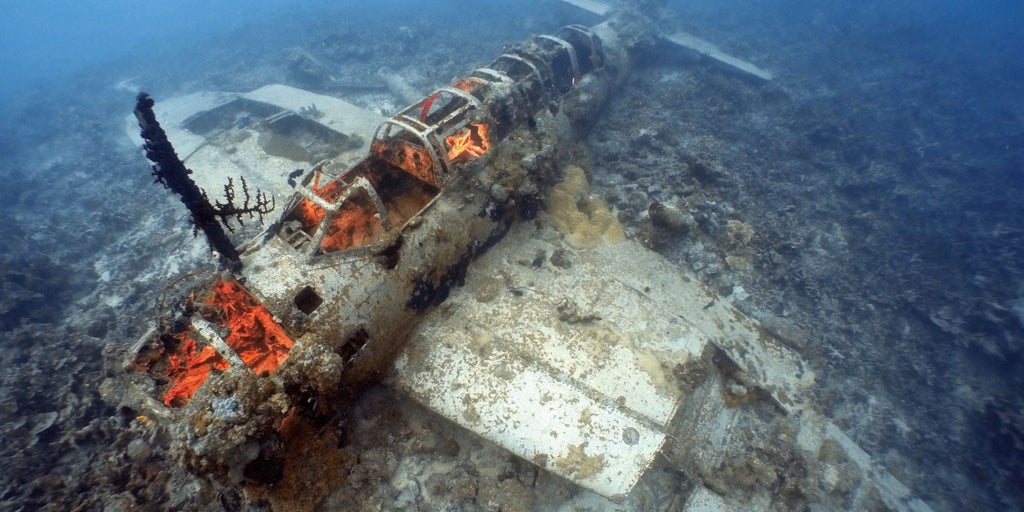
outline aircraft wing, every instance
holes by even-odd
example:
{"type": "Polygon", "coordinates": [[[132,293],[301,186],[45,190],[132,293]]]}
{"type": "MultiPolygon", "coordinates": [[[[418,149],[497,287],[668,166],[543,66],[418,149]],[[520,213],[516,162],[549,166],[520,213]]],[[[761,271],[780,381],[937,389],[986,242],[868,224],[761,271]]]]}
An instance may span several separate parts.
{"type": "Polygon", "coordinates": [[[630,491],[665,441],[665,431],[680,403],[681,393],[671,377],[668,361],[685,362],[699,357],[707,341],[705,334],[677,314],[662,309],[650,296],[664,290],[685,290],[684,308],[708,302],[696,281],[684,282],[677,273],[646,265],[659,263],[634,242],[579,251],[553,236],[543,236],[525,223],[470,267],[465,287],[455,290],[439,311],[425,319],[395,365],[394,384],[438,413],[524,458],[606,496],[621,497],[630,491]],[[640,255],[641,261],[620,258],[640,255]]]}
{"type": "MultiPolygon", "coordinates": [[[[504,239],[468,267],[465,283],[418,326],[388,377],[391,384],[449,420],[558,475],[611,499],[625,498],[663,448],[693,476],[714,475],[746,434],[750,402],[764,401],[773,416],[795,422],[797,450],[812,459],[823,449],[837,450],[861,479],[858,489],[850,491],[856,509],[880,501],[893,510],[929,511],[928,507],[831,422],[814,409],[810,400],[817,378],[796,353],[735,307],[731,297],[720,297],[694,277],[633,240],[616,241],[614,235],[593,246],[549,226],[565,224],[546,215],[540,223],[519,223],[504,239]]],[[[701,482],[682,510],[749,510],[752,503],[711,489],[701,482]]]]}
{"type": "MultiPolygon", "coordinates": [[[[272,194],[282,206],[294,191],[288,184],[289,175],[298,168],[308,168],[321,158],[331,158],[344,163],[357,160],[367,153],[373,133],[386,117],[342,100],[279,84],[272,84],[244,93],[205,91],[161,101],[156,107],[156,113],[183,162],[191,168],[202,170],[191,175],[200,187],[216,197],[228,179],[243,176],[254,186],[272,194]]],[[[126,119],[126,130],[130,139],[142,146],[136,120],[133,116],[126,119]]]]}

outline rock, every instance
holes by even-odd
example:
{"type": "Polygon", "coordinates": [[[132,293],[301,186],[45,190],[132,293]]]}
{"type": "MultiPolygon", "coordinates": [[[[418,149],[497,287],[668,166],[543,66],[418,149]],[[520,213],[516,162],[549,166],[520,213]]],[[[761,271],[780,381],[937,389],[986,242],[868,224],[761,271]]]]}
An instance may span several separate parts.
{"type": "Polygon", "coordinates": [[[697,224],[696,220],[689,212],[685,212],[678,208],[670,204],[666,204],[655,201],[649,206],[648,211],[652,224],[655,227],[679,234],[685,234],[690,232],[697,224]]]}
{"type": "Polygon", "coordinates": [[[734,382],[729,382],[727,389],[728,393],[735,398],[741,398],[745,397],[749,390],[741,384],[734,382]]]}
{"type": "Polygon", "coordinates": [[[567,269],[572,267],[572,262],[567,251],[561,248],[555,250],[552,254],[550,258],[550,262],[555,266],[560,268],[567,269]]]}
{"type": "Polygon", "coordinates": [[[689,168],[690,173],[700,181],[707,183],[717,183],[724,180],[729,176],[729,172],[720,162],[710,161],[694,156],[689,168]]]}
{"type": "Polygon", "coordinates": [[[103,507],[104,512],[118,512],[135,510],[137,507],[134,499],[130,492],[125,491],[123,492],[109,497],[103,507]]]}
{"type": "Polygon", "coordinates": [[[143,464],[152,456],[152,447],[145,441],[141,439],[135,439],[128,444],[126,448],[126,453],[128,457],[138,464],[143,464]]]}
{"type": "Polygon", "coordinates": [[[477,501],[484,506],[484,510],[499,510],[505,512],[521,511],[525,512],[535,510],[534,497],[525,486],[516,479],[506,479],[493,486],[481,486],[478,493],[477,501]]]}
{"type": "Polygon", "coordinates": [[[454,439],[445,436],[440,439],[437,445],[437,453],[438,453],[446,457],[452,458],[457,457],[461,450],[460,444],[454,439]]]}
{"type": "Polygon", "coordinates": [[[417,486],[414,481],[412,484],[404,488],[395,499],[393,506],[398,509],[401,509],[409,507],[415,504],[419,495],[418,484],[417,486]]]}
{"type": "Polygon", "coordinates": [[[731,219],[727,221],[727,235],[729,245],[734,248],[741,248],[747,246],[753,240],[754,232],[752,228],[747,224],[739,220],[731,219]]]}

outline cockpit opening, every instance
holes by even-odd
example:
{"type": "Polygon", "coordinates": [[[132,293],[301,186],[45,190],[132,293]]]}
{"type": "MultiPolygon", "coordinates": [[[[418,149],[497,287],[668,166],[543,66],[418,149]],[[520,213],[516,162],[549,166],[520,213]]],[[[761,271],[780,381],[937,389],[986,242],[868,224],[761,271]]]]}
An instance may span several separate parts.
{"type": "Polygon", "coordinates": [[[439,194],[439,189],[387,161],[370,158],[363,161],[349,172],[322,185],[325,176],[324,165],[317,166],[308,178],[306,186],[310,194],[298,201],[286,218],[279,233],[296,249],[315,247],[313,254],[330,253],[371,245],[392,229],[399,228],[429,204],[439,194]]]}

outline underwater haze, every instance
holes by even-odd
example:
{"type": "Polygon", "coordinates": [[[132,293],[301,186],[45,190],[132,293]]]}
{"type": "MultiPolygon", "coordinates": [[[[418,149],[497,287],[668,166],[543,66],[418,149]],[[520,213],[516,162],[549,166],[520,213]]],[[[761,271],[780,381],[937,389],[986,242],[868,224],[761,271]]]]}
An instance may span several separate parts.
{"type": "MultiPolygon", "coordinates": [[[[773,73],[772,81],[758,81],[664,42],[646,41],[635,65],[584,137],[591,192],[609,205],[625,233],[726,298],[797,353],[816,376],[813,406],[932,510],[1024,510],[1024,79],[1024,2],[1004,0],[666,0],[636,0],[669,30],[685,29],[773,73]],[[680,216],[666,221],[656,213],[665,204],[680,216]]],[[[203,91],[244,92],[279,83],[348,101],[375,114],[393,115],[410,102],[385,76],[399,75],[408,88],[424,97],[533,34],[551,34],[566,24],[597,25],[603,18],[556,0],[331,2],[194,0],[159,2],[100,0],[20,2],[0,0],[0,180],[0,475],[0,510],[271,510],[274,491],[240,479],[227,486],[202,480],[153,416],[124,405],[127,353],[162,318],[162,294],[176,278],[219,270],[176,197],[153,181],[132,114],[138,92],[148,91],[158,103],[203,91]]],[[[405,510],[601,510],[612,505],[561,479],[539,477],[534,466],[462,431],[383,384],[376,384],[317,433],[339,440],[323,458],[333,479],[307,488],[302,509],[405,510]]],[[[825,467],[770,455],[767,444],[751,451],[775,466],[758,474],[752,458],[722,460],[717,480],[682,462],[659,462],[657,475],[620,506],[630,510],[686,510],[696,487],[731,496],[770,496],[763,510],[796,510],[857,499],[844,469],[830,475],[833,487],[808,489],[796,483],[825,467]]],[[[235,239],[258,232],[249,224],[235,239]]]]}
{"type": "Polygon", "coordinates": [[[45,2],[4,1],[0,27],[3,52],[0,64],[4,70],[0,89],[5,95],[22,92],[31,87],[42,87],[71,77],[89,68],[119,65],[116,61],[152,51],[153,44],[158,51],[170,50],[209,35],[230,33],[246,24],[279,13],[290,4],[293,8],[301,5],[295,2],[269,1],[247,4],[225,1],[188,1],[168,3],[132,1],[107,1],[103,0],[73,1],[54,0],[45,2]]]}
{"type": "Polygon", "coordinates": [[[266,24],[272,20],[293,19],[313,21],[323,12],[336,12],[340,9],[386,13],[391,9],[402,7],[404,3],[393,0],[346,6],[342,3],[323,1],[268,0],[257,2],[187,0],[173,3],[107,0],[27,2],[4,0],[0,6],[4,10],[0,22],[0,66],[6,71],[0,78],[0,94],[19,94],[31,88],[44,88],[90,69],[109,70],[131,59],[164,60],[167,53],[180,52],[209,37],[234,33],[248,26],[259,25],[267,28],[266,39],[280,37],[266,24]]]}

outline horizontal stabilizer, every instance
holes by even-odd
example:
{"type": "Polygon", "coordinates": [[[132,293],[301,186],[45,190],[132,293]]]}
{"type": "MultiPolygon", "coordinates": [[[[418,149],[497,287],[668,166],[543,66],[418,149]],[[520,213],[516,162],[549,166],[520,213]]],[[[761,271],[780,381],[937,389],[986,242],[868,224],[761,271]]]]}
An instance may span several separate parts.
{"type": "MultiPolygon", "coordinates": [[[[714,44],[685,31],[679,31],[669,34],[661,34],[665,40],[679,46],[695,52],[743,73],[764,81],[770,81],[773,77],[771,73],[749,62],[724,52],[714,44]]],[[[601,16],[606,16],[611,10],[611,6],[607,3],[600,0],[563,0],[564,2],[601,16]]]]}
{"type": "Polygon", "coordinates": [[[773,77],[771,73],[751,63],[724,52],[715,45],[690,33],[683,31],[679,31],[672,34],[662,36],[668,41],[685,48],[689,49],[726,65],[747,74],[765,81],[770,81],[773,77]]]}
{"type": "Polygon", "coordinates": [[[606,3],[599,0],[562,0],[567,3],[571,4],[600,16],[605,16],[610,9],[610,6],[606,3]]]}

